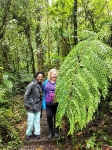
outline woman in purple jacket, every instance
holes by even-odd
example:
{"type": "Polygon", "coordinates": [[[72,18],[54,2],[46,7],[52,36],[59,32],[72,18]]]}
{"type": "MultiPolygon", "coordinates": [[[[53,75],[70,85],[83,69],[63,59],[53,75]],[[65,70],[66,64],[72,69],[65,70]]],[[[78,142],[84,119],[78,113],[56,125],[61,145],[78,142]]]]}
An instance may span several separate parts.
{"type": "Polygon", "coordinates": [[[55,121],[56,113],[58,105],[58,103],[54,102],[55,97],[55,93],[56,81],[58,73],[58,70],[53,68],[54,69],[51,69],[48,73],[48,80],[45,81],[43,85],[44,92],[43,101],[43,110],[46,111],[47,119],[49,130],[48,139],[51,139],[53,135],[53,132],[56,138],[59,136],[58,129],[58,128],[55,127],[55,121]]]}

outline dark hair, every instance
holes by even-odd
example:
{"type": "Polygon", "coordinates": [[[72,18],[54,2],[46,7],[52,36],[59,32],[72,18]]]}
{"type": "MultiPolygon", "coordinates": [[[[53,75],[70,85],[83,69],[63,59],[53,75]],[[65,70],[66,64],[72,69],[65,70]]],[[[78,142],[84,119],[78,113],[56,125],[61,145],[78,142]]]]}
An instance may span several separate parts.
{"type": "Polygon", "coordinates": [[[42,74],[44,78],[44,73],[42,72],[37,72],[35,76],[35,78],[40,74],[42,74]]]}

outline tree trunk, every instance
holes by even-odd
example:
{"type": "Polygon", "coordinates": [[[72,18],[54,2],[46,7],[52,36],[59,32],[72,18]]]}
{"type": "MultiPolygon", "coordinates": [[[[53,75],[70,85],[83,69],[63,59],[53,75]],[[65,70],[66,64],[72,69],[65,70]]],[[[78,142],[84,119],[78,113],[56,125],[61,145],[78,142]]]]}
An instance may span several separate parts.
{"type": "MultiPolygon", "coordinates": [[[[44,71],[44,55],[43,50],[41,45],[41,41],[40,30],[40,24],[38,24],[36,30],[36,34],[35,32],[36,36],[36,39],[35,37],[36,41],[37,55],[37,65],[38,71],[44,71]]],[[[38,17],[38,21],[40,21],[40,17],[38,17]]]]}
{"type": "MultiPolygon", "coordinates": [[[[47,45],[48,59],[48,69],[52,68],[51,67],[51,63],[50,52],[50,35],[49,31],[50,33],[49,28],[49,14],[47,9],[47,45]]],[[[47,0],[47,8],[49,4],[48,3],[49,3],[48,0],[47,0]]]]}
{"type": "Polygon", "coordinates": [[[31,42],[30,28],[30,25],[26,25],[25,29],[24,27],[26,38],[27,36],[28,46],[31,53],[31,63],[33,75],[35,78],[35,63],[34,59],[33,48],[31,42]]]}
{"type": "Polygon", "coordinates": [[[2,39],[5,33],[5,29],[7,24],[7,20],[9,12],[9,11],[11,4],[11,0],[8,0],[6,6],[5,10],[4,11],[4,15],[2,19],[2,24],[1,22],[2,25],[0,27],[0,41],[2,39]]]}
{"type": "Polygon", "coordinates": [[[9,71],[8,59],[9,47],[6,45],[1,45],[2,47],[1,46],[2,54],[2,61],[3,71],[9,71]]]}
{"type": "Polygon", "coordinates": [[[87,18],[88,19],[92,27],[93,31],[95,31],[95,26],[94,21],[93,17],[94,18],[92,13],[88,8],[87,3],[83,0],[82,0],[83,8],[84,6],[85,16],[85,22],[87,18]]]}
{"type": "Polygon", "coordinates": [[[112,47],[112,24],[110,27],[110,32],[111,30],[110,36],[108,40],[108,44],[112,47]]]}
{"type": "Polygon", "coordinates": [[[29,63],[27,59],[28,55],[28,52],[27,47],[25,53],[26,51],[26,70],[28,74],[29,72],[29,63]]]}
{"type": "Polygon", "coordinates": [[[74,19],[73,17],[74,25],[74,45],[77,45],[78,41],[77,36],[77,0],[74,0],[74,19]]]}
{"type": "MultiPolygon", "coordinates": [[[[27,18],[25,17],[20,17],[15,13],[13,11],[13,18],[17,20],[18,21],[18,25],[22,26],[24,29],[25,34],[28,42],[28,46],[31,54],[31,64],[30,64],[32,68],[32,72],[34,77],[35,77],[35,63],[34,58],[33,49],[31,41],[30,28],[30,26],[27,22],[27,18]]],[[[26,68],[27,66],[27,70],[28,72],[28,68],[29,66],[27,61],[27,65],[26,68]]],[[[27,52],[26,53],[27,55],[27,52]]]]}
{"type": "MultiPolygon", "coordinates": [[[[60,47],[62,55],[62,57],[66,57],[67,56],[69,52],[71,47],[70,44],[69,42],[68,44],[68,41],[66,37],[64,37],[63,33],[64,32],[60,33],[61,38],[60,43],[60,47]]],[[[66,30],[67,30],[67,24],[66,24],[62,22],[62,26],[61,27],[63,31],[66,30]]]]}

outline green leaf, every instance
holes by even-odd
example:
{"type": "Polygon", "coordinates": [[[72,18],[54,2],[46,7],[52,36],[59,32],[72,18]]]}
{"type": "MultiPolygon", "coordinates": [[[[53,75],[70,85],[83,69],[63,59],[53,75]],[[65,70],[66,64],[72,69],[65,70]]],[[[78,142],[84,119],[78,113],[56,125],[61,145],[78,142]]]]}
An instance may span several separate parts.
{"type": "Polygon", "coordinates": [[[57,125],[61,125],[63,116],[65,116],[69,119],[70,127],[69,134],[73,134],[77,129],[81,129],[86,126],[89,121],[92,120],[93,115],[97,109],[100,102],[101,95],[105,98],[106,95],[108,91],[108,84],[109,82],[112,78],[112,57],[111,53],[112,49],[108,46],[97,40],[96,42],[96,40],[90,41],[92,40],[87,40],[82,42],[81,42],[75,47],[72,50],[66,58],[59,70],[59,73],[57,81],[56,90],[56,101],[60,103],[59,104],[57,112],[57,125]]]}

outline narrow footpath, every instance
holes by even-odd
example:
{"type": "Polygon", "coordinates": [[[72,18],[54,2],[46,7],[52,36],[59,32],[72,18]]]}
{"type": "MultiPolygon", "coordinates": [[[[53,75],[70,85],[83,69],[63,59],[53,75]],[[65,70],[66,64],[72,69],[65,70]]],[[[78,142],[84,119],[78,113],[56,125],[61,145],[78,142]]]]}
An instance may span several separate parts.
{"type": "MultiPolygon", "coordinates": [[[[24,146],[23,146],[18,150],[66,150],[64,149],[63,149],[61,144],[59,138],[57,138],[53,137],[53,138],[49,140],[47,137],[48,133],[48,129],[46,116],[42,116],[41,121],[41,138],[38,140],[36,140],[33,136],[30,140],[26,141],[28,140],[25,140],[25,136],[23,142],[24,144],[24,146]]],[[[22,132],[24,132],[24,136],[25,135],[25,130],[22,132]]],[[[23,123],[26,124],[26,123],[27,122],[23,123]]]]}

